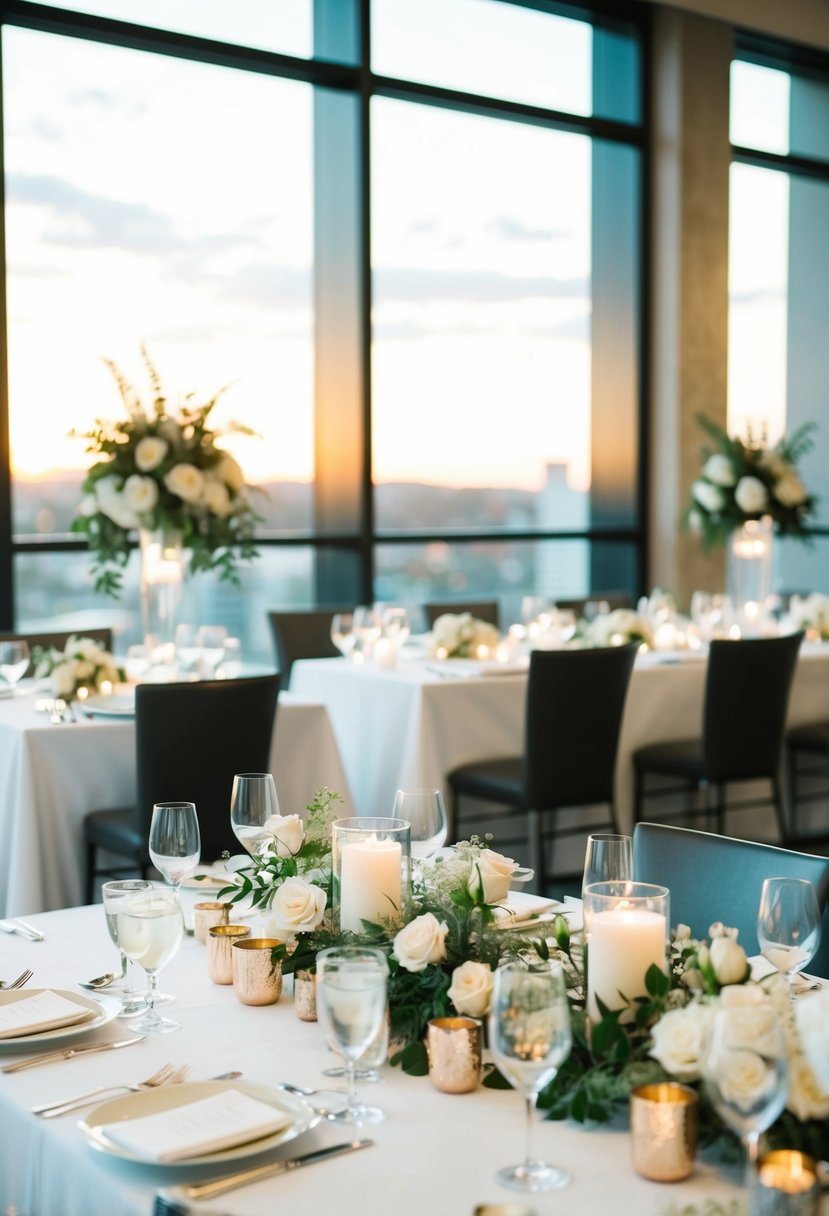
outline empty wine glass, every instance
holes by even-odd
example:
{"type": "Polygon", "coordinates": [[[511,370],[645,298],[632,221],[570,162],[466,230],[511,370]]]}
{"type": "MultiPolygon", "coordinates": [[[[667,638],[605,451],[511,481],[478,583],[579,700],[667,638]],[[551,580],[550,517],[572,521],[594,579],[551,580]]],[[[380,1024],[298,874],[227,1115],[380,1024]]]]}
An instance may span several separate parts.
{"type": "Polygon", "coordinates": [[[370,657],[374,643],[379,639],[382,633],[382,625],[380,617],[374,607],[362,605],[355,608],[353,614],[353,625],[355,636],[361,652],[370,657]]]}
{"type": "Polygon", "coordinates": [[[132,987],[129,970],[130,962],[120,944],[118,930],[118,912],[125,904],[125,900],[138,892],[152,890],[152,883],[147,880],[119,880],[102,883],[102,896],[108,932],[120,955],[120,973],[116,984],[122,993],[120,1017],[131,1017],[146,1010],[146,1003],[144,996],[132,987]]]}
{"type": "Polygon", "coordinates": [[[397,789],[392,814],[393,819],[408,822],[411,826],[411,852],[413,857],[422,860],[428,860],[442,848],[447,838],[448,826],[443,797],[439,789],[397,789]]]}
{"type": "Polygon", "coordinates": [[[256,856],[263,845],[272,841],[273,835],[265,826],[269,818],[281,814],[274,779],[270,773],[242,773],[234,776],[231,797],[230,813],[232,829],[240,843],[251,856],[256,856]]]}
{"type": "MultiPolygon", "coordinates": [[[[718,1009],[714,1016],[703,1060],[703,1076],[708,1095],[719,1116],[739,1135],[745,1149],[745,1185],[750,1187],[756,1165],[760,1134],[774,1122],[783,1110],[787,1095],[788,1071],[783,1034],[772,1004],[764,995],[758,1001],[742,1004],[732,1003],[718,1009]]],[[[736,999],[742,1001],[743,995],[740,991],[736,999]]]]}
{"type": "Polygon", "coordinates": [[[633,878],[632,857],[632,840],[630,836],[607,833],[596,833],[588,836],[585,857],[582,891],[591,883],[614,881],[628,881],[633,878]]]}
{"type": "Polygon", "coordinates": [[[409,613],[405,608],[395,605],[389,605],[382,612],[381,618],[382,636],[388,639],[394,646],[398,652],[408,639],[411,632],[411,623],[409,613]]]}
{"type": "Polygon", "coordinates": [[[215,676],[216,670],[223,657],[225,644],[228,633],[226,627],[219,625],[206,625],[199,628],[196,635],[196,643],[199,653],[199,663],[204,665],[206,677],[211,678],[215,676]]]}
{"type": "Polygon", "coordinates": [[[181,623],[176,628],[174,637],[176,656],[186,671],[192,670],[197,664],[201,654],[201,650],[197,640],[199,630],[194,624],[181,623]]]}
{"type": "Polygon", "coordinates": [[[566,1172],[535,1157],[532,1150],[532,1137],[537,1093],[553,1079],[570,1052],[572,1043],[569,1007],[563,970],[558,963],[548,962],[531,967],[520,961],[514,960],[501,965],[495,972],[489,1026],[490,1047],[498,1068],[524,1097],[526,1106],[526,1154],[523,1164],[503,1168],[496,1173],[496,1180],[506,1188],[528,1192],[548,1191],[561,1188],[571,1181],[566,1172]]]}
{"type": "Polygon", "coordinates": [[[149,836],[149,854],[154,866],[171,885],[178,889],[182,881],[193,873],[199,861],[201,847],[199,827],[195,804],[191,802],[168,802],[154,804],[149,836]]]}
{"type": "Polygon", "coordinates": [[[378,1034],[387,1015],[387,985],[388,965],[384,954],[380,949],[357,947],[337,947],[320,951],[317,956],[317,1013],[328,1043],[344,1058],[347,1081],[347,1105],[343,1110],[328,1116],[330,1120],[354,1124],[381,1121],[384,1116],[378,1108],[364,1105],[357,1101],[355,1077],[356,1062],[378,1034]]]}
{"type": "Polygon", "coordinates": [[[763,883],[757,921],[757,935],[763,956],[790,982],[792,977],[803,969],[816,953],[821,935],[821,915],[815,888],[809,880],[786,877],[769,877],[763,883]]]}
{"type": "Polygon", "coordinates": [[[29,646],[25,640],[8,640],[0,643],[0,678],[13,688],[22,679],[29,665],[30,659],[29,646]]]}
{"type": "Polygon", "coordinates": [[[146,972],[149,982],[146,1013],[133,1027],[139,1034],[150,1035],[169,1032],[180,1028],[180,1023],[172,1019],[161,1017],[156,1008],[158,973],[179,949],[183,933],[183,916],[176,889],[154,887],[149,892],[140,892],[128,897],[118,911],[118,935],[120,947],[129,959],[140,964],[146,972]]]}
{"type": "Polygon", "coordinates": [[[236,679],[240,677],[242,670],[242,643],[240,638],[228,636],[224,640],[222,657],[220,666],[216,669],[215,674],[216,678],[231,679],[236,679]]]}
{"type": "Polygon", "coordinates": [[[357,641],[357,636],[354,630],[354,619],[352,613],[337,613],[332,616],[330,631],[331,641],[344,657],[348,657],[353,651],[357,641]]]}

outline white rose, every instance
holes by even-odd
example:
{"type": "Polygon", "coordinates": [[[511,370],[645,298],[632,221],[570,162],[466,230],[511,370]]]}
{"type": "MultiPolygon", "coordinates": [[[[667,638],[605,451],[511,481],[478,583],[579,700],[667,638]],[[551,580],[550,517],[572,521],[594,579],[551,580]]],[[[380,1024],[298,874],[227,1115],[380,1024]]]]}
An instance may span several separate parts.
{"type": "Polygon", "coordinates": [[[152,436],[146,436],[139,441],[135,449],[135,463],[139,471],[145,473],[150,472],[159,466],[166,456],[169,446],[165,439],[152,436]]]}
{"type": "Polygon", "coordinates": [[[67,662],[60,664],[53,669],[51,676],[51,688],[55,697],[69,697],[74,690],[76,682],[73,664],[67,662]]]}
{"type": "Polygon", "coordinates": [[[159,424],[157,428],[158,434],[174,449],[180,445],[182,438],[181,426],[173,418],[165,418],[159,424]]]}
{"type": "Polygon", "coordinates": [[[471,639],[473,653],[480,647],[484,647],[490,651],[494,651],[500,640],[500,634],[497,628],[487,622],[479,621],[476,620],[474,625],[473,634],[471,639]]]}
{"type": "Polygon", "coordinates": [[[778,501],[785,507],[795,507],[804,502],[807,497],[805,486],[798,475],[793,471],[786,474],[775,483],[774,494],[778,501]]]}
{"type": "Polygon", "coordinates": [[[737,478],[731,461],[725,454],[715,453],[706,462],[702,471],[703,477],[715,485],[725,487],[730,487],[735,485],[737,478]]]}
{"type": "Polygon", "coordinates": [[[771,1059],[779,1055],[779,1046],[777,1013],[767,994],[758,985],[727,985],[720,994],[720,1006],[727,1011],[723,1035],[725,1044],[730,1048],[752,1049],[771,1059]]]}
{"type": "Polygon", "coordinates": [[[244,474],[238,462],[229,454],[224,454],[215,469],[216,476],[221,479],[233,494],[238,494],[244,487],[245,483],[244,474]]]}
{"type": "Polygon", "coordinates": [[[97,496],[93,493],[88,493],[83,496],[78,507],[78,512],[81,517],[91,517],[98,513],[99,507],[97,496]]]}
{"type": "Polygon", "coordinates": [[[489,1011],[493,986],[493,974],[489,965],[469,960],[453,970],[451,984],[447,994],[458,1013],[474,1017],[482,1017],[489,1011]]]}
{"type": "Polygon", "coordinates": [[[717,1073],[718,1087],[725,1101],[747,1113],[757,1104],[759,1099],[775,1086],[776,1080],[773,1070],[769,1069],[766,1061],[758,1051],[745,1048],[725,1053],[717,1073]]]}
{"type": "Polygon", "coordinates": [[[432,626],[433,644],[436,649],[452,653],[460,643],[462,623],[465,617],[447,613],[438,617],[432,626]]]}
{"type": "Polygon", "coordinates": [[[176,495],[186,502],[196,502],[202,497],[204,480],[202,472],[190,463],[180,463],[173,466],[165,476],[165,483],[170,492],[176,495]]]}
{"type": "Polygon", "coordinates": [[[707,511],[713,513],[720,511],[725,504],[725,497],[722,490],[708,481],[698,480],[692,484],[692,497],[707,511]]]}
{"type": "Polygon", "coordinates": [[[411,921],[398,932],[394,939],[393,951],[401,966],[412,973],[424,970],[428,965],[442,961],[446,958],[445,940],[449,926],[444,922],[439,922],[433,913],[425,913],[411,921]]]}
{"type": "Polygon", "coordinates": [[[765,509],[768,503],[768,495],[765,484],[758,478],[751,476],[744,476],[738,481],[734,494],[735,500],[740,509],[747,514],[757,514],[765,509]]]}
{"type": "Polygon", "coordinates": [[[263,831],[268,831],[274,839],[266,845],[270,851],[280,857],[285,858],[295,856],[301,848],[305,838],[305,827],[301,818],[295,814],[286,816],[274,815],[269,817],[263,826],[263,831]]]}
{"type": "Polygon", "coordinates": [[[695,507],[689,511],[687,518],[688,527],[693,534],[698,535],[702,532],[704,519],[703,514],[695,507]]]}
{"type": "Polygon", "coordinates": [[[824,1094],[829,1096],[829,989],[824,989],[817,993],[798,998],[794,1003],[794,1011],[797,1031],[803,1051],[815,1075],[818,1084],[824,1094]]]}
{"type": "Polygon", "coordinates": [[[819,1082],[805,1055],[799,1054],[789,1061],[789,1080],[786,1104],[787,1109],[793,1112],[799,1120],[818,1119],[824,1120],[829,1118],[829,1093],[823,1091],[819,1082]]]}
{"type": "Polygon", "coordinates": [[[139,524],[138,516],[124,500],[121,491],[121,479],[115,475],[109,475],[98,480],[96,484],[96,494],[101,512],[109,518],[120,527],[127,530],[137,528],[139,524]]]}
{"type": "Polygon", "coordinates": [[[468,890],[475,898],[481,888],[485,903],[496,903],[505,898],[509,891],[514,871],[519,868],[517,862],[490,849],[484,849],[480,853],[472,868],[468,883],[468,890]]]}
{"type": "Polygon", "coordinates": [[[701,1074],[701,1063],[715,1009],[710,1005],[694,1001],[683,1008],[669,1011],[661,1017],[653,1028],[650,1055],[656,1059],[668,1073],[680,1080],[690,1081],[698,1079],[701,1074]]]}
{"type": "Polygon", "coordinates": [[[746,979],[746,974],[749,969],[744,949],[738,944],[736,937],[726,936],[720,936],[713,939],[710,948],[710,961],[717,979],[722,986],[742,983],[746,979]]]}
{"type": "Polygon", "coordinates": [[[158,486],[154,478],[134,474],[127,478],[124,486],[123,495],[124,500],[131,509],[140,515],[150,512],[155,506],[158,500],[158,486]]]}
{"type": "Polygon", "coordinates": [[[326,905],[327,896],[324,890],[297,877],[290,877],[284,881],[276,891],[271,904],[271,912],[281,932],[306,932],[317,928],[322,921],[326,905]]]}
{"type": "Polygon", "coordinates": [[[218,517],[223,518],[230,514],[233,508],[227,485],[215,476],[209,474],[204,476],[203,500],[211,513],[218,517]]]}

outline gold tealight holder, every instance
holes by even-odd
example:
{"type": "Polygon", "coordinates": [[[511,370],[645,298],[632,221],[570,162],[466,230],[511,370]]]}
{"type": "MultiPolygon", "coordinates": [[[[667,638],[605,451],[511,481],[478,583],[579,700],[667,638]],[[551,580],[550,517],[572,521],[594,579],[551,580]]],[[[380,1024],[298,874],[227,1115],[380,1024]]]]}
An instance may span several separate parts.
{"type": "Polygon", "coordinates": [[[428,1021],[426,1043],[429,1062],[429,1077],[435,1088],[444,1093],[466,1093],[475,1090],[480,1083],[482,1067],[482,1024],[480,1020],[465,1016],[435,1018],[428,1021]]]}
{"type": "Polygon", "coordinates": [[[231,904],[220,901],[204,901],[193,904],[193,925],[194,937],[203,944],[207,943],[208,930],[214,926],[228,924],[231,904]]]}
{"type": "Polygon", "coordinates": [[[693,1171],[697,1143],[698,1099],[696,1092],[687,1086],[674,1082],[665,1082],[636,1087],[630,1093],[630,1117],[633,1168],[642,1176],[652,1181],[671,1182],[687,1178],[693,1171]]]}
{"type": "Polygon", "coordinates": [[[208,931],[207,946],[207,961],[209,978],[216,984],[230,985],[233,981],[231,947],[234,941],[249,936],[251,931],[249,926],[234,924],[212,926],[208,931]]]}
{"type": "Polygon", "coordinates": [[[281,996],[283,983],[281,953],[277,953],[282,942],[274,938],[255,938],[247,937],[233,941],[231,948],[232,981],[235,994],[242,1004],[257,1006],[275,1004],[281,996]]]}
{"type": "Polygon", "coordinates": [[[819,1211],[820,1189],[816,1162],[809,1156],[798,1151],[788,1150],[778,1150],[766,1154],[759,1159],[756,1176],[751,1186],[750,1207],[753,1216],[817,1216],[819,1211]]]}

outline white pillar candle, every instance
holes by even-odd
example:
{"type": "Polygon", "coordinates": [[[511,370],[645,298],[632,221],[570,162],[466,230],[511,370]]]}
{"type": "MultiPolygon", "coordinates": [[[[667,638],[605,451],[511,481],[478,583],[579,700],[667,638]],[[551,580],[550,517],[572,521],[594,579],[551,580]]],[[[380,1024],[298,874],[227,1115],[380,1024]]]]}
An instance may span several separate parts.
{"type": "Polygon", "coordinates": [[[399,916],[402,895],[401,880],[402,848],[396,840],[380,840],[372,835],[361,841],[345,842],[342,847],[340,878],[340,931],[363,932],[362,920],[376,922],[399,916]]]}
{"type": "MultiPolygon", "coordinates": [[[[614,908],[594,913],[591,919],[588,949],[588,1016],[595,1021],[600,1020],[597,995],[608,1009],[614,1010],[625,1007],[620,993],[630,1001],[646,994],[645,976],[652,963],[664,971],[666,964],[666,918],[661,913],[621,904],[614,908]]],[[[634,1011],[623,1014],[623,1021],[633,1017],[634,1011]]]]}

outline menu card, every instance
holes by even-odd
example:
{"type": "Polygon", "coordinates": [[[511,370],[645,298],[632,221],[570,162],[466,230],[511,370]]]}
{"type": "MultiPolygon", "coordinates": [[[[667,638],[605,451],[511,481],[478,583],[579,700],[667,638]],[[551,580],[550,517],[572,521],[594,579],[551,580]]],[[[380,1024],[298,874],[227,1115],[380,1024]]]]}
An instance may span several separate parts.
{"type": "Polygon", "coordinates": [[[0,1039],[39,1033],[84,1021],[96,1016],[95,1011],[66,998],[48,988],[19,1000],[0,1002],[0,1039]]]}
{"type": "Polygon", "coordinates": [[[214,1095],[155,1114],[108,1124],[101,1128],[102,1133],[111,1141],[145,1160],[169,1162],[219,1151],[262,1138],[288,1127],[292,1121],[291,1115],[231,1087],[214,1095]]]}

